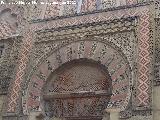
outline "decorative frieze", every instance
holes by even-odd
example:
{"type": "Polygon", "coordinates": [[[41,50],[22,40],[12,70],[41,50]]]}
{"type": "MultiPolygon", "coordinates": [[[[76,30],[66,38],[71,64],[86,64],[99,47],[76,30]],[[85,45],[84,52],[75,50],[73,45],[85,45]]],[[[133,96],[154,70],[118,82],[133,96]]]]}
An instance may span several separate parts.
{"type": "Polygon", "coordinates": [[[0,41],[1,45],[2,45],[1,50],[0,67],[0,94],[5,94],[9,91],[8,90],[9,85],[13,78],[13,74],[15,69],[17,65],[18,55],[20,49],[21,41],[22,38],[20,37],[13,37],[15,38],[11,38],[5,39],[0,41]]]}
{"type": "Polygon", "coordinates": [[[132,6],[140,6],[147,3],[149,4],[149,3],[154,0],[84,0],[86,1],[81,0],[77,1],[71,0],[66,2],[66,0],[58,0],[54,1],[52,0],[44,1],[46,0],[42,0],[35,3],[38,3],[33,5],[35,7],[33,8],[34,12],[32,14],[32,19],[35,20],[41,19],[56,18],[64,16],[65,17],[75,16],[78,14],[84,14],[91,13],[95,11],[102,11],[108,9],[115,9],[119,7],[132,6]]]}
{"type": "MultiPolygon", "coordinates": [[[[133,96],[136,96],[133,100],[134,104],[133,105],[135,108],[144,106],[149,107],[150,92],[148,92],[150,83],[150,78],[148,78],[148,74],[150,70],[150,58],[148,61],[149,51],[149,43],[150,23],[149,25],[150,18],[150,14],[149,10],[146,5],[142,7],[139,7],[114,11],[105,12],[86,15],[62,19],[51,20],[35,23],[31,23],[31,30],[35,31],[36,39],[33,39],[30,34],[27,33],[24,41],[26,41],[25,45],[22,51],[22,57],[19,63],[19,67],[16,78],[14,88],[12,94],[18,85],[18,90],[15,92],[16,96],[11,96],[9,103],[8,112],[16,112],[16,105],[19,104],[15,101],[22,98],[18,97],[18,92],[21,88],[20,84],[24,81],[25,90],[24,95],[25,96],[27,90],[26,89],[31,87],[37,88],[37,79],[44,82],[47,76],[60,65],[75,58],[82,58],[88,56],[96,61],[100,61],[107,66],[110,66],[109,69],[111,76],[112,74],[113,83],[116,83],[114,87],[119,87],[118,91],[114,91],[112,100],[108,105],[115,106],[121,105],[122,101],[123,101],[126,106],[131,97],[127,97],[125,101],[122,100],[118,97],[118,94],[121,94],[128,90],[126,83],[121,86],[124,79],[128,80],[132,78],[128,76],[129,72],[127,71],[134,71],[132,74],[135,83],[129,82],[134,86],[130,86],[129,90],[135,88],[136,92],[133,96]],[[41,73],[41,78],[38,78],[32,75],[36,70],[40,70],[36,72],[41,73]],[[109,52],[107,54],[104,52],[112,48],[118,51],[117,53],[109,52]],[[87,45],[91,51],[86,53],[87,49],[87,45]],[[107,63],[105,60],[105,56],[108,56],[107,63]],[[31,47],[32,45],[35,45],[32,50],[31,47]],[[56,53],[52,56],[51,56],[53,52],[56,53]],[[115,99],[118,99],[118,101],[114,102],[115,99]],[[84,43],[81,41],[89,41],[84,43]],[[131,67],[126,67],[127,64],[131,67]],[[30,57],[28,56],[31,51],[30,57]],[[128,69],[125,72],[124,69],[128,69]],[[119,76],[117,79],[117,74],[119,76]],[[23,77],[26,76],[24,80],[23,77]],[[127,60],[124,62],[123,60],[127,60]],[[22,59],[24,62],[22,63],[22,59]],[[79,44],[72,44],[77,43],[79,44]],[[27,57],[29,60],[28,62],[27,57]],[[133,76],[138,75],[140,76],[133,76]]],[[[30,104],[34,110],[41,110],[38,102],[34,104],[30,104]]],[[[31,99],[39,100],[39,98],[34,94],[29,94],[31,99]]],[[[23,104],[24,109],[27,102],[24,97],[23,104]]],[[[24,113],[28,112],[25,108],[24,113]]],[[[126,94],[123,94],[123,97],[126,97],[126,94]]]]}
{"type": "Polygon", "coordinates": [[[160,19],[156,19],[156,32],[155,30],[156,34],[156,35],[155,39],[156,37],[155,44],[155,58],[154,71],[155,79],[154,77],[155,81],[154,79],[154,85],[160,85],[160,39],[159,41],[160,37],[160,34],[159,36],[160,30],[160,26],[159,28],[160,23],[160,19]]]}
{"type": "MultiPolygon", "coordinates": [[[[46,82],[47,79],[49,75],[59,67],[64,64],[72,60],[79,59],[83,58],[90,59],[101,62],[101,64],[105,65],[108,69],[110,75],[112,79],[112,87],[113,87],[111,99],[109,103],[108,102],[108,107],[111,107],[118,106],[123,110],[124,110],[131,96],[130,97],[132,83],[131,72],[127,59],[121,57],[120,51],[113,49],[108,43],[104,44],[101,42],[96,41],[94,39],[90,40],[89,40],[73,42],[56,50],[55,52],[51,51],[47,58],[45,58],[37,65],[37,69],[35,69],[36,71],[32,71],[32,75],[29,84],[28,82],[29,89],[24,89],[25,93],[23,97],[23,110],[24,114],[28,114],[29,111],[41,111],[43,108],[40,101],[42,96],[41,95],[41,90],[46,82]],[[37,72],[39,73],[39,70],[45,77],[43,80],[37,76],[37,72]],[[71,57],[67,57],[68,55],[67,51],[70,46],[72,51],[70,56],[73,56],[71,57]],[[105,49],[110,52],[107,54],[101,55],[101,52],[105,49]],[[110,58],[115,55],[114,59],[110,58]],[[110,63],[107,62],[110,61],[110,63]],[[32,90],[34,89],[35,91],[32,90]],[[39,97],[36,96],[38,95],[39,97]]],[[[57,80],[57,85],[55,80],[54,82],[55,87],[56,86],[60,86],[58,88],[54,88],[53,90],[57,90],[66,89],[67,91],[72,90],[73,86],[63,88],[59,82],[63,82],[63,80],[57,80]]],[[[98,83],[97,85],[90,86],[90,88],[93,87],[93,89],[99,90],[100,87],[98,83]]],[[[91,84],[91,80],[90,83],[85,80],[87,84],[91,84]]],[[[87,86],[86,88],[85,86],[84,90],[88,90],[87,86]]],[[[51,85],[50,83],[47,84],[51,85]]],[[[62,76],[61,79],[63,79],[62,76]]],[[[52,89],[49,90],[52,91],[52,89]]],[[[85,77],[84,75],[83,78],[85,77]]],[[[49,88],[51,87],[46,87],[49,88]]]]}
{"type": "Polygon", "coordinates": [[[155,0],[155,18],[160,18],[160,1],[159,0],[155,0]]]}

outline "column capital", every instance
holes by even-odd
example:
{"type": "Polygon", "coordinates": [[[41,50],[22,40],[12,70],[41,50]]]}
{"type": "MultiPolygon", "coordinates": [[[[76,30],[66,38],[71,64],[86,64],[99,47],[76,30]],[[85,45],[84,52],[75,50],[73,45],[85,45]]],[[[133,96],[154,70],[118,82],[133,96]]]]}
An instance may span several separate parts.
{"type": "Polygon", "coordinates": [[[41,112],[37,111],[38,112],[31,112],[29,115],[29,120],[41,120],[45,117],[44,116],[41,112]]]}
{"type": "Polygon", "coordinates": [[[113,113],[114,112],[119,113],[121,111],[120,108],[109,108],[105,109],[106,112],[113,113]]]}
{"type": "Polygon", "coordinates": [[[119,120],[119,114],[121,110],[119,109],[121,108],[108,108],[104,110],[108,113],[110,113],[110,120],[119,120]]]}

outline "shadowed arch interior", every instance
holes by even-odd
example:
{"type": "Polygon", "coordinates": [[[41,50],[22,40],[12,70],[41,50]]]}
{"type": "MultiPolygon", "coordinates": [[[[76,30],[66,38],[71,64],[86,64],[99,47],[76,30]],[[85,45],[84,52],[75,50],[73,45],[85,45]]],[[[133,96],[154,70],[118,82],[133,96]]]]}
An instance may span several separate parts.
{"type": "Polygon", "coordinates": [[[53,72],[51,74],[43,88],[43,97],[45,100],[44,104],[46,116],[51,117],[53,117],[64,118],[68,120],[79,119],[94,119],[96,120],[103,117],[103,114],[105,107],[106,109],[111,96],[112,86],[111,78],[106,67],[100,63],[101,62],[81,58],[83,59],[73,60],[62,65],[57,69],[53,72]]]}
{"type": "MultiPolygon", "coordinates": [[[[61,77],[61,73],[63,76],[63,72],[69,74],[65,71],[63,71],[63,66],[62,68],[60,67],[64,65],[67,70],[77,71],[78,74],[80,74],[78,68],[79,70],[78,62],[79,64],[83,63],[82,68],[80,69],[85,69],[87,72],[81,71],[85,73],[82,74],[86,74],[88,71],[92,71],[92,70],[89,65],[90,64],[97,66],[102,66],[99,68],[103,68],[102,71],[106,68],[111,79],[112,93],[110,100],[107,107],[113,107],[117,106],[123,110],[125,109],[128,104],[131,94],[130,84],[132,84],[131,79],[132,81],[131,76],[129,64],[123,55],[118,53],[121,51],[118,51],[111,46],[107,44],[101,42],[93,41],[78,41],[74,43],[72,43],[62,47],[48,55],[42,63],[37,65],[37,67],[33,73],[30,77],[30,81],[23,97],[23,110],[24,114],[28,114],[29,112],[36,111],[43,111],[44,109],[42,103],[42,95],[44,91],[44,86],[49,79],[53,79],[57,80],[58,78],[55,74],[56,78],[52,78],[52,74],[57,72],[54,71],[62,70],[62,72],[58,72],[61,77]],[[78,65],[71,68],[68,68],[73,65],[71,64],[78,65]],[[87,62],[84,65],[83,60],[87,62]],[[86,61],[89,60],[89,62],[86,61]]],[[[67,85],[64,81],[63,86],[58,86],[58,92],[68,91],[70,92],[74,91],[75,93],[75,88],[69,87],[67,85]],[[64,83],[66,84],[65,86],[64,83]]],[[[96,69],[99,67],[93,67],[97,72],[96,71],[93,75],[91,74],[90,76],[93,76],[99,72],[101,71],[96,69]]],[[[81,89],[84,93],[88,90],[81,87],[80,87],[77,91],[81,89]]],[[[75,81],[74,82],[74,86],[77,86],[75,81]]],[[[102,77],[103,76],[103,72],[101,72],[102,77]]],[[[71,77],[73,79],[75,80],[75,77],[71,77]]],[[[91,91],[93,90],[95,91],[96,89],[91,89],[91,91]]],[[[63,80],[63,77],[59,78],[61,79],[63,80]]],[[[98,89],[97,90],[101,88],[100,85],[98,89]]],[[[51,95],[55,97],[55,92],[54,95],[51,95]]],[[[97,77],[93,77],[94,79],[97,77]]],[[[84,78],[82,79],[86,79],[88,78],[84,78]]],[[[103,91],[100,92],[103,93],[103,91]]],[[[81,80],[76,80],[79,81],[81,80]]]]}

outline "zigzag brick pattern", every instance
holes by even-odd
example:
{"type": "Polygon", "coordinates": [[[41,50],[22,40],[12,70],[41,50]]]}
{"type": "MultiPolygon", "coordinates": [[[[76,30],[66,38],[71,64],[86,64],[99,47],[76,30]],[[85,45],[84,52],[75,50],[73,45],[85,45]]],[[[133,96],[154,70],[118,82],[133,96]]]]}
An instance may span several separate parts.
{"type": "MultiPolygon", "coordinates": [[[[58,20],[53,21],[49,21],[44,23],[36,23],[31,26],[37,30],[44,29],[48,29],[73,25],[77,25],[83,23],[90,23],[100,21],[112,20],[112,19],[130,16],[135,16],[135,15],[140,17],[139,24],[139,34],[140,38],[138,40],[139,46],[139,55],[138,66],[139,64],[138,73],[138,83],[139,83],[137,96],[137,106],[148,106],[149,102],[149,94],[148,90],[149,86],[149,80],[148,75],[150,67],[149,68],[150,60],[148,57],[149,55],[149,49],[148,51],[149,43],[149,12],[148,8],[144,7],[141,8],[124,10],[120,10],[119,12],[110,12],[96,13],[94,16],[90,15],[83,16],[79,16],[79,18],[67,18],[62,20],[56,21],[58,20]]],[[[26,45],[25,43],[21,54],[21,59],[19,63],[19,67],[17,72],[16,74],[16,78],[13,85],[10,95],[8,107],[8,112],[15,112],[17,103],[17,100],[19,96],[19,91],[21,88],[21,83],[23,79],[24,72],[27,62],[27,57],[32,44],[31,40],[31,36],[29,33],[27,38],[26,36],[26,45]]],[[[61,60],[58,55],[59,62],[60,64],[61,60]]]]}
{"type": "Polygon", "coordinates": [[[150,55],[148,50],[150,46],[149,43],[149,31],[150,33],[149,24],[149,11],[144,11],[142,15],[141,13],[140,21],[140,25],[139,27],[140,31],[139,48],[139,62],[138,64],[139,68],[138,72],[139,72],[138,80],[139,80],[138,86],[138,90],[139,92],[137,98],[138,96],[138,101],[137,101],[139,106],[143,105],[147,106],[149,103],[149,98],[148,100],[149,96],[148,92],[149,86],[149,70],[150,60],[149,55],[150,55]]]}
{"type": "Polygon", "coordinates": [[[130,84],[129,86],[130,81],[128,77],[124,77],[126,76],[130,76],[130,72],[126,73],[128,66],[122,58],[117,52],[117,51],[112,48],[111,48],[104,44],[96,41],[89,41],[81,42],[83,41],[79,42],[76,42],[61,48],[62,49],[58,50],[50,56],[48,57],[46,62],[42,63],[37,70],[33,75],[31,78],[31,81],[29,85],[28,90],[24,93],[29,93],[24,96],[23,103],[23,113],[26,114],[30,112],[31,111],[40,111],[43,109],[41,103],[40,99],[42,93],[41,92],[42,88],[51,72],[52,71],[61,66],[61,64],[55,67],[49,63],[57,64],[61,60],[63,65],[63,63],[68,63],[72,57],[75,61],[75,59],[84,58],[91,59],[97,61],[102,60],[103,57],[104,64],[105,66],[109,68],[108,71],[110,74],[113,81],[112,83],[113,89],[113,94],[111,98],[108,108],[109,107],[117,105],[122,105],[124,106],[119,106],[123,109],[128,105],[123,103],[127,100],[129,100],[128,97],[130,97],[130,84]],[[104,51],[106,49],[111,52],[109,53],[111,54],[105,54],[104,51]],[[64,52],[65,50],[68,51],[69,47],[71,51],[68,55],[68,52],[64,52]],[[115,63],[115,67],[113,68],[111,63],[115,63]],[[75,51],[77,57],[73,57],[75,56],[74,51],[75,51]],[[44,79],[39,76],[45,76],[44,79]],[[55,57],[56,55],[62,57],[55,57]],[[66,57],[69,55],[71,57],[66,57]],[[53,58],[57,58],[55,59],[53,61],[53,58]],[[119,67],[117,66],[120,65],[119,67]]]}
{"type": "Polygon", "coordinates": [[[29,31],[27,33],[26,31],[26,36],[25,38],[27,39],[25,39],[21,53],[21,57],[19,62],[19,66],[17,71],[15,80],[11,87],[11,91],[9,95],[10,95],[10,99],[9,100],[7,112],[14,112],[16,111],[17,101],[17,100],[19,96],[19,92],[21,88],[21,82],[22,84],[24,73],[25,75],[24,70],[25,70],[28,59],[28,55],[32,45],[32,35],[31,33],[33,32],[29,31]]]}

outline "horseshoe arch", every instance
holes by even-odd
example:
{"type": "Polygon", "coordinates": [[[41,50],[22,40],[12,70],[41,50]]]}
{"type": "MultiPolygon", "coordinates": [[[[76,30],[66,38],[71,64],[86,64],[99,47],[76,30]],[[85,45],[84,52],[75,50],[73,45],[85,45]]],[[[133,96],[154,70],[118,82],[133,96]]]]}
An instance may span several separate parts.
{"type": "Polygon", "coordinates": [[[116,49],[112,46],[108,44],[102,42],[96,41],[76,41],[78,42],[74,42],[62,47],[55,51],[46,58],[46,60],[41,63],[33,73],[30,78],[30,83],[29,81],[28,88],[23,92],[24,94],[22,99],[23,107],[23,112],[24,114],[28,114],[33,111],[43,111],[44,107],[42,103],[42,92],[44,85],[47,81],[50,75],[57,69],[61,66],[62,66],[66,63],[74,60],[85,59],[96,61],[106,67],[108,71],[111,78],[112,90],[112,94],[109,102],[107,107],[115,107],[115,106],[121,109],[121,111],[125,110],[130,100],[132,91],[131,92],[132,80],[132,74],[129,63],[125,57],[122,52],[116,49]]]}

